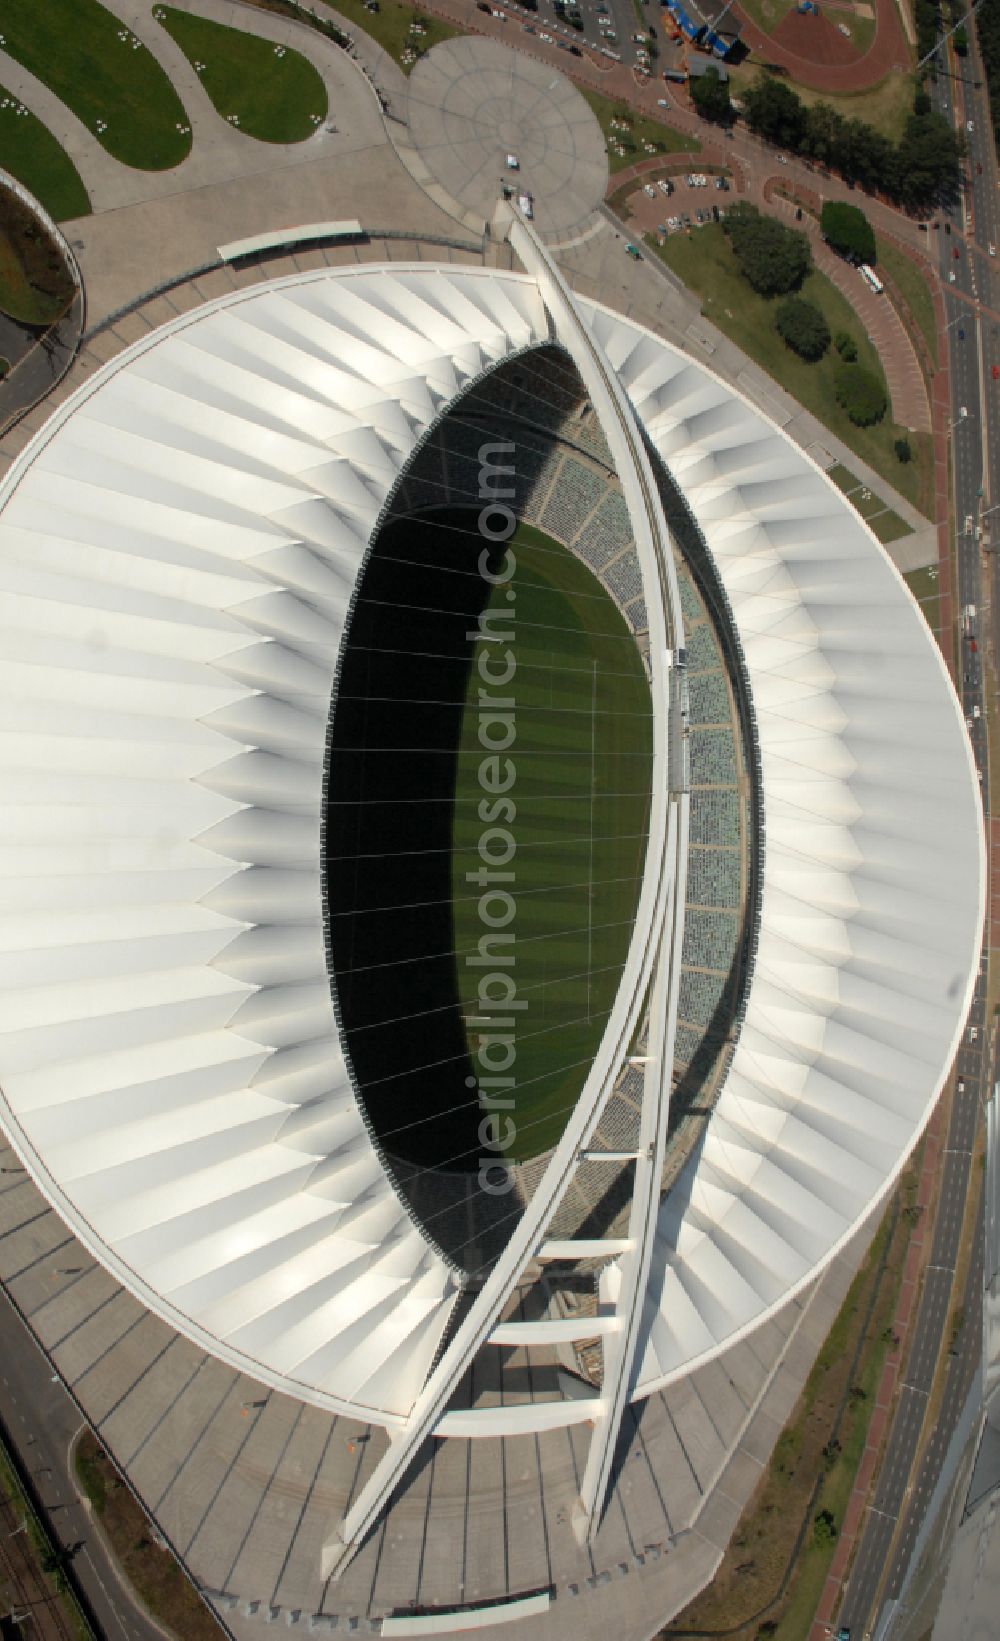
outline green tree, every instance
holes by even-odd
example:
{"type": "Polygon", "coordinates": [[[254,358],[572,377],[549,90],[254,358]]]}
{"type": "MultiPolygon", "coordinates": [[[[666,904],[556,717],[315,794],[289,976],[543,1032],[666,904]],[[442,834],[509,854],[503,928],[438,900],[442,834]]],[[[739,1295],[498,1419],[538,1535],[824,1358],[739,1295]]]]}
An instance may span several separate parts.
{"type": "Polygon", "coordinates": [[[758,208],[746,202],[739,202],[727,212],[724,226],[742,272],[756,292],[764,296],[785,295],[800,285],[812,263],[808,243],[802,231],[786,227],[775,219],[761,214],[758,208]]]}
{"type": "Polygon", "coordinates": [[[864,214],[858,207],[844,202],[830,200],[824,203],[821,216],[821,230],[824,237],[834,250],[843,256],[854,257],[865,263],[873,263],[876,258],[876,244],[874,231],[864,214]]]}
{"type": "Polygon", "coordinates": [[[751,130],[782,147],[796,152],[803,147],[807,128],[807,111],[794,90],[762,69],[756,79],[743,94],[743,110],[745,120],[751,130]]]}
{"type": "Polygon", "coordinates": [[[912,458],[912,450],[909,441],[904,437],[899,437],[894,442],[894,450],[897,458],[902,464],[906,464],[910,462],[912,458]]]}
{"type": "Polygon", "coordinates": [[[858,357],[858,348],[855,341],[848,332],[842,330],[837,332],[834,341],[834,345],[841,358],[847,362],[855,362],[858,357]]]}
{"type": "Polygon", "coordinates": [[[800,297],[792,296],[781,303],[776,312],[775,319],[776,328],[786,344],[803,359],[812,362],[821,358],[830,344],[830,329],[822,312],[812,304],[800,297]]]}
{"type": "Polygon", "coordinates": [[[844,117],[830,105],[821,102],[808,109],[803,151],[822,165],[836,165],[846,123],[844,117]]]}
{"type": "Polygon", "coordinates": [[[899,200],[910,210],[925,210],[957,196],[960,163],[965,151],[964,139],[958,135],[944,117],[934,111],[924,116],[910,115],[898,148],[899,200]]]}
{"type": "Polygon", "coordinates": [[[814,1538],[818,1545],[826,1545],[834,1542],[837,1537],[837,1529],[835,1520],[832,1514],[828,1509],[823,1509],[814,1517],[813,1532],[814,1538]]]}
{"type": "Polygon", "coordinates": [[[731,125],[735,118],[727,82],[723,81],[717,69],[711,66],[702,77],[691,81],[691,96],[696,111],[701,117],[722,125],[731,125]]]}
{"type": "Polygon", "coordinates": [[[835,378],[835,395],[851,421],[857,426],[870,426],[881,420],[887,408],[887,397],[883,384],[875,375],[858,364],[844,363],[838,367],[835,378]]]}

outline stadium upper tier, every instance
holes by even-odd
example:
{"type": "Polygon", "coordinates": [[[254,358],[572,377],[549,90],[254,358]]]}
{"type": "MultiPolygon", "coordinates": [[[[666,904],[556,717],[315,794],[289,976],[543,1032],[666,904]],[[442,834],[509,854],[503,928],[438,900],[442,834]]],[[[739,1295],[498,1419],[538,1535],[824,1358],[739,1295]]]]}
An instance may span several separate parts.
{"type": "MultiPolygon", "coordinates": [[[[176,320],[119,355],[61,408],[18,460],[0,490],[4,811],[0,1119],[33,1176],[75,1234],[149,1307],[210,1351],[296,1396],[392,1424],[406,1416],[435,1356],[458,1293],[454,1274],[397,1196],[366,1126],[342,1052],[327,968],[320,861],[328,717],[345,624],[372,534],[405,465],[463,387],[512,354],[550,342],[548,314],[532,279],[485,270],[399,265],[311,273],[237,293],[176,320]]],[[[955,1052],[978,963],[985,882],[981,804],[960,709],[927,626],[888,558],[842,496],[798,448],[727,385],[650,333],[591,302],[579,304],[715,560],[743,648],[758,732],[766,827],[758,949],[740,1038],[704,1139],[661,1206],[639,1396],[725,1346],[814,1276],[891,1184],[928,1115],[955,1052]]],[[[640,597],[630,579],[617,594],[628,608],[640,597]]]]}

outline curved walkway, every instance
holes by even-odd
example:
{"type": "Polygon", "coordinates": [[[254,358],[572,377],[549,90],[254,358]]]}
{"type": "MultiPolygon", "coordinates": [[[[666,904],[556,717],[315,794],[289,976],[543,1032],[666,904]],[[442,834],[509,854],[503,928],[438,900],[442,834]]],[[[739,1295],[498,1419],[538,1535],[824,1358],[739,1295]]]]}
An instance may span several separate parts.
{"type": "MultiPolygon", "coordinates": [[[[854,310],[876,347],[886,375],[894,420],[914,432],[932,432],[932,420],[926,384],[914,341],[889,297],[872,291],[854,268],[833,252],[822,238],[817,221],[806,212],[799,227],[806,231],[815,264],[834,284],[854,310]]],[[[788,200],[773,193],[773,185],[783,179],[769,178],[762,189],[762,203],[793,222],[796,207],[788,200]]]]}
{"type": "Polygon", "coordinates": [[[57,137],[79,169],[95,214],[236,178],[278,170],[313,159],[342,155],[385,143],[387,134],[377,99],[358,66],[340,48],[309,27],[258,9],[209,0],[171,0],[178,8],[296,49],[317,68],[327,89],[329,120],[304,142],[286,145],[265,143],[236,130],[217,113],[192,66],[168,34],[152,17],[151,7],[142,0],[104,0],[108,8],[148,47],[178,90],[192,128],[193,146],[187,158],[169,171],[136,170],[111,157],[85,125],[60,99],[5,52],[0,51],[0,79],[57,137]]]}

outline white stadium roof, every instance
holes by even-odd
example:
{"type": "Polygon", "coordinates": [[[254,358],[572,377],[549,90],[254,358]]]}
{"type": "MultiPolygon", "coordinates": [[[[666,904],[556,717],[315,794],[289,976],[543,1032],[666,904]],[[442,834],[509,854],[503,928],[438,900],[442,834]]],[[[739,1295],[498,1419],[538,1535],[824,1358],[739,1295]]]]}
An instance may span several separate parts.
{"type": "MultiPolygon", "coordinates": [[[[291,1394],[392,1425],[406,1417],[432,1363],[458,1291],[452,1273],[407,1212],[384,1171],[349,1083],[331,1001],[322,924],[320,826],[330,694],[349,602],[378,513],[422,434],[469,381],[516,350],[549,341],[548,317],[534,280],[496,271],[397,265],[311,273],[237,293],[175,321],[122,353],[64,405],[22,455],[0,490],[3,845],[0,855],[0,1120],[47,1197],[84,1243],[155,1313],[217,1355],[291,1394]]],[[[850,505],[806,456],[730,386],[639,326],[585,301],[578,303],[704,534],[729,597],[750,677],[760,745],[766,830],[759,944],[742,1035],[705,1139],[661,1208],[638,1395],[676,1377],[762,1321],[831,1258],[898,1173],[951,1065],[978,966],[985,874],[980,797],[960,709],[935,643],[901,579],[850,505]]]]}

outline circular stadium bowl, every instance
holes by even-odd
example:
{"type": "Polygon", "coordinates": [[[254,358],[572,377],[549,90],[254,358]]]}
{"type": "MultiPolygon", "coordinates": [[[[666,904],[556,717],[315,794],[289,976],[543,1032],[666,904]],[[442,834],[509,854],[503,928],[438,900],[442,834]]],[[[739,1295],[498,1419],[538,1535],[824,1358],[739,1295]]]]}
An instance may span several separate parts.
{"type": "MultiPolygon", "coordinates": [[[[4,702],[0,1121],[40,1188],[79,1239],[143,1304],[212,1353],[294,1396],[391,1426],[405,1418],[442,1342],[460,1278],[396,1189],[353,1086],[331,994],[324,936],[321,842],[329,704],[356,584],[377,522],[405,464],[463,387],[515,353],[548,342],[547,314],[530,279],[491,271],[396,265],[304,275],[241,292],[182,317],[119,355],[61,407],[19,458],[0,490],[4,702]]],[[[930,1113],[956,1052],[979,963],[985,875],[980,793],[959,706],[931,632],[885,552],[824,473],[738,392],[655,336],[602,307],[579,303],[713,556],[742,649],[756,730],[764,822],[756,947],[739,1037],[712,1118],[662,1203],[637,1396],[682,1375],[764,1321],[819,1272],[892,1186],[930,1113]]]]}

